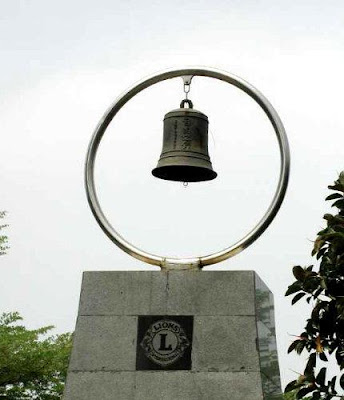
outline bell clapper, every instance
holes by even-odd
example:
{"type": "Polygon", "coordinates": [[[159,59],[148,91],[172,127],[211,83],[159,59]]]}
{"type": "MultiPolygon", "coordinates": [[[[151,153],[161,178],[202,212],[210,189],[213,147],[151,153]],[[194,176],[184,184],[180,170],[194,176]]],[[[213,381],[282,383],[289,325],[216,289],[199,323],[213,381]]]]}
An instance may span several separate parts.
{"type": "Polygon", "coordinates": [[[185,188],[189,187],[188,186],[188,182],[183,182],[184,189],[185,188]]]}

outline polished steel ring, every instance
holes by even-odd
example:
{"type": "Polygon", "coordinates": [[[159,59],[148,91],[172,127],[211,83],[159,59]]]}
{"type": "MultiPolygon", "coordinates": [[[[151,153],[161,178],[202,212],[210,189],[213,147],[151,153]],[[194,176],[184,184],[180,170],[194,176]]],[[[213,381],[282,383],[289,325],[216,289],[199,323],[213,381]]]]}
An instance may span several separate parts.
{"type": "Polygon", "coordinates": [[[267,99],[254,87],[240,78],[227,72],[221,71],[216,69],[194,67],[189,68],[173,69],[158,73],[137,83],[118,98],[105,113],[95,130],[89,145],[85,167],[85,184],[88,201],[95,218],[106,235],[121,249],[135,258],[153,265],[159,266],[164,269],[185,269],[200,268],[223,261],[239,253],[251,244],[265,231],[276,215],[284,198],[288,183],[290,163],[290,157],[288,141],[284,127],[276,111],[267,99]],[[215,253],[199,257],[185,258],[170,258],[148,253],[127,242],[112,226],[105,216],[100,206],[96,193],[94,177],[94,165],[99,144],[109,124],[121,108],[132,98],[143,90],[159,82],[176,77],[191,77],[193,76],[204,76],[214,78],[228,83],[237,87],[246,93],[259,104],[271,122],[278,140],[281,164],[278,185],[272,201],[264,216],[254,228],[245,236],[233,245],[215,253]]]}

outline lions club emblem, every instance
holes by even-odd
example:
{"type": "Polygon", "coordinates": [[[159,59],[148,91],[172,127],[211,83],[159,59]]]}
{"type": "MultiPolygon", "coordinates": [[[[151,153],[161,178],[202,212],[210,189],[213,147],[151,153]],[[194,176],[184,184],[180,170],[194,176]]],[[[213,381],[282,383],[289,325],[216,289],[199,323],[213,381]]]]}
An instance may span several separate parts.
{"type": "Polygon", "coordinates": [[[160,319],[150,325],[143,338],[140,345],[144,352],[145,356],[155,363],[163,367],[168,366],[174,363],[183,356],[184,352],[191,345],[180,323],[171,319],[160,319]]]}

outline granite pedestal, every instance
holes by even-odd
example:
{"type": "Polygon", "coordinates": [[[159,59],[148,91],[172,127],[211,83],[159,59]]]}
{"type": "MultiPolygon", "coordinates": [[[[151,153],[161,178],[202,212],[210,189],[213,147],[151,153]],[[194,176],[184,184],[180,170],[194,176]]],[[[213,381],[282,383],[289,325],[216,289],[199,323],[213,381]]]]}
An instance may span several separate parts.
{"type": "Polygon", "coordinates": [[[138,272],[121,271],[117,272],[84,272],[79,310],[64,398],[66,400],[263,400],[282,399],[277,355],[272,294],[254,271],[200,271],[138,272]]]}

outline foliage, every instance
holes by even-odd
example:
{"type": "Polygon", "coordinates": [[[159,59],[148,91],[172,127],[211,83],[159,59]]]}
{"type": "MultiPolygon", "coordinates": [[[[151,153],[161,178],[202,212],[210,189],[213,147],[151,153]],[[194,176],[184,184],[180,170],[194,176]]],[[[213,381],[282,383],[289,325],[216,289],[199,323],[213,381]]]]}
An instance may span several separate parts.
{"type": "Polygon", "coordinates": [[[50,326],[43,327],[35,330],[29,330],[17,323],[22,319],[18,313],[5,313],[0,316],[0,399],[13,400],[35,399],[42,400],[54,400],[61,399],[64,386],[71,347],[71,334],[68,333],[46,337],[46,334],[54,327],[50,326]]]}
{"type": "MultiPolygon", "coordinates": [[[[292,390],[294,391],[290,391],[286,393],[284,393],[283,398],[283,400],[295,400],[296,398],[297,390],[292,390]]],[[[308,397],[303,399],[301,400],[307,400],[310,398],[308,397]]]]}
{"type": "MultiPolygon", "coordinates": [[[[299,390],[295,389],[297,390],[293,390],[283,394],[283,400],[296,400],[297,392],[299,390]]],[[[305,397],[301,399],[304,400],[310,400],[313,398],[311,397],[305,397]]]]}
{"type": "Polygon", "coordinates": [[[293,273],[296,281],[287,288],[286,296],[293,294],[292,305],[304,297],[308,303],[313,300],[314,306],[311,315],[307,322],[304,332],[289,346],[288,353],[295,350],[299,355],[305,350],[310,353],[304,372],[298,379],[289,383],[285,389],[286,393],[296,390],[296,399],[301,399],[306,395],[313,400],[329,400],[333,398],[344,400],[344,394],[339,395],[336,389],[339,385],[344,390],[344,374],[339,377],[328,377],[327,367],[322,367],[319,372],[315,373],[316,367],[320,360],[327,363],[329,354],[334,354],[341,372],[344,368],[344,173],[343,171],[333,185],[328,187],[336,192],[328,196],[325,200],[334,200],[332,206],[338,209],[337,215],[325,214],[324,218],[327,223],[326,228],[320,231],[315,241],[312,253],[321,264],[314,270],[314,265],[303,268],[299,266],[293,267],[293,273]]]}
{"type": "MultiPolygon", "coordinates": [[[[2,255],[6,254],[6,250],[10,247],[7,246],[8,237],[5,235],[0,235],[0,255],[2,255]]],[[[4,218],[4,217],[6,214],[6,212],[4,211],[0,211],[0,219],[4,218]]],[[[0,231],[8,226],[7,224],[2,224],[4,225],[0,225],[0,231]]]]}

